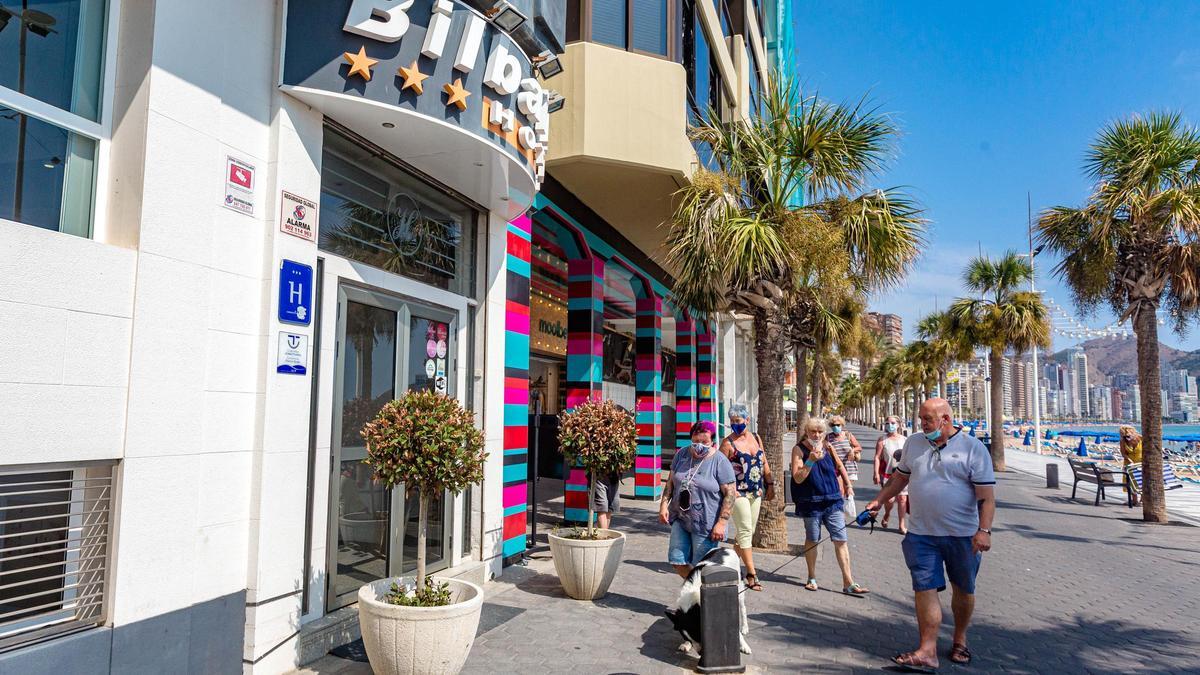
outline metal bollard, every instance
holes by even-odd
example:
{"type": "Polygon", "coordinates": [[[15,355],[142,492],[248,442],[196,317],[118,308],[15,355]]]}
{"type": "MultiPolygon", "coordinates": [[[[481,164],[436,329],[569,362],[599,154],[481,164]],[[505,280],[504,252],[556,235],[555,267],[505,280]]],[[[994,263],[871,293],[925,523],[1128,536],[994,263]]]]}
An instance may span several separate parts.
{"type": "Polygon", "coordinates": [[[701,569],[701,636],[702,650],[698,670],[703,673],[745,672],[739,648],[739,638],[740,618],[738,593],[739,589],[739,571],[720,565],[708,565],[701,569]]]}
{"type": "Polygon", "coordinates": [[[1046,468],[1046,478],[1047,488],[1057,489],[1059,486],[1059,466],[1054,463],[1047,463],[1046,468]]]}

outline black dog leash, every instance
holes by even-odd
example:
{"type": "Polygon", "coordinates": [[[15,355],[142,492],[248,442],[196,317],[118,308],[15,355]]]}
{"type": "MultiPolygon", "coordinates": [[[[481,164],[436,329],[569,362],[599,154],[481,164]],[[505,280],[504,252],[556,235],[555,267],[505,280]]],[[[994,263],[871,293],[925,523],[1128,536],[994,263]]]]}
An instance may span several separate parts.
{"type": "MultiPolygon", "coordinates": [[[[864,509],[855,519],[855,523],[862,527],[869,523],[869,534],[873,534],[875,527],[877,518],[877,514],[864,509]]],[[[823,536],[818,540],[798,554],[768,573],[775,574],[788,565],[794,562],[816,548],[821,544],[828,540],[823,536]]],[[[750,587],[744,587],[739,593],[744,593],[750,587]]]]}

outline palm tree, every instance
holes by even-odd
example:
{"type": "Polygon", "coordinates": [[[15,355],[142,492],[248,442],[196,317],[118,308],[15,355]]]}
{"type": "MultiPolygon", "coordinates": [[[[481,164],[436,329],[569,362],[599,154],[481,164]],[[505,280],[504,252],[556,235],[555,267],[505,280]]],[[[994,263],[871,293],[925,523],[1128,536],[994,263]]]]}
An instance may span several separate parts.
{"type": "Polygon", "coordinates": [[[1159,113],[1113,122],[1104,128],[1086,155],[1085,170],[1097,183],[1092,195],[1081,208],[1055,207],[1040,214],[1037,239],[1062,256],[1054,271],[1072,290],[1077,307],[1087,313],[1106,302],[1123,321],[1131,318],[1137,341],[1138,379],[1142,395],[1143,481],[1143,519],[1150,522],[1167,522],[1162,474],[1162,417],[1157,310],[1165,305],[1173,319],[1175,331],[1182,333],[1188,319],[1196,318],[1200,298],[1200,130],[1186,124],[1178,114],[1159,113]]]}
{"type": "Polygon", "coordinates": [[[986,256],[978,257],[969,262],[964,273],[964,285],[979,297],[961,298],[954,301],[948,312],[949,332],[963,337],[971,345],[988,348],[991,383],[991,452],[994,470],[1005,471],[1005,449],[1002,431],[1004,415],[1003,384],[1003,365],[1005,353],[1011,349],[1021,354],[1036,345],[1047,349],[1050,340],[1047,309],[1038,293],[1022,290],[1032,277],[1032,269],[1029,261],[1010,251],[996,261],[986,256]]]}
{"type": "MultiPolygon", "coordinates": [[[[882,168],[898,131],[887,117],[861,105],[832,104],[813,96],[802,96],[793,84],[772,77],[764,93],[764,109],[749,119],[723,123],[711,110],[703,123],[689,131],[693,140],[711,150],[714,170],[700,169],[678,193],[667,242],[667,263],[676,272],[675,299],[702,312],[735,310],[753,317],[760,414],[759,430],[771,464],[783,467],[783,356],[790,345],[786,334],[787,304],[801,299],[788,294],[816,278],[818,288],[855,278],[862,287],[885,287],[901,280],[920,250],[922,221],[917,207],[898,191],[872,191],[857,195],[869,178],[882,168]],[[806,204],[797,207],[803,189],[806,204]]],[[[763,507],[754,545],[779,551],[787,547],[782,490],[763,507]]]]}
{"type": "Polygon", "coordinates": [[[916,327],[917,336],[927,343],[928,354],[934,362],[937,372],[939,397],[947,397],[947,374],[953,363],[969,360],[973,354],[973,346],[966,335],[956,330],[954,324],[946,312],[935,312],[919,320],[916,327]]]}

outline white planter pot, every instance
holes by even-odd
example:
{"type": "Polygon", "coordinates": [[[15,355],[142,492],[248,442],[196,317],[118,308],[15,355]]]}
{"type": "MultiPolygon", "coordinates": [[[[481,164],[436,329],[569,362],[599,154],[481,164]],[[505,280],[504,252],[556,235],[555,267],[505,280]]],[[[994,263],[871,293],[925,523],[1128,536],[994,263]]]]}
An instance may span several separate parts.
{"type": "Polygon", "coordinates": [[[388,604],[383,600],[396,578],[378,580],[361,587],[358,596],[358,607],[362,637],[371,666],[376,674],[388,675],[454,674],[460,672],[468,657],[479,623],[483,599],[483,589],[477,585],[458,579],[435,579],[449,584],[453,604],[440,607],[407,607],[388,604]]]}
{"type": "Polygon", "coordinates": [[[592,540],[564,538],[551,533],[548,537],[556,571],[564,590],[570,597],[580,600],[594,600],[606,594],[620,563],[626,536],[618,531],[597,529],[597,532],[616,536],[609,539],[592,540]]]}

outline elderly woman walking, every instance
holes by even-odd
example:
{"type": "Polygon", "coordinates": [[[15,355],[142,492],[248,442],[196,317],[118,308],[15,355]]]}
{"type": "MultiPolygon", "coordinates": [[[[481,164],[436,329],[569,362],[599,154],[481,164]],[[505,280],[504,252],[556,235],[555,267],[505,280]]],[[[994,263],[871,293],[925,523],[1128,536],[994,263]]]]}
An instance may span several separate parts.
{"type": "Polygon", "coordinates": [[[791,451],[791,491],[797,514],[803,518],[805,527],[804,557],[807,565],[808,577],[805,589],[812,591],[819,590],[815,572],[817,559],[816,544],[822,539],[821,532],[824,527],[833,545],[836,558],[842,573],[842,587],[845,594],[862,595],[868,593],[868,589],[854,582],[850,565],[850,554],[847,544],[846,521],[842,503],[850,483],[844,466],[827,439],[827,427],[824,419],[810,418],[804,423],[802,439],[791,451]]]}
{"type": "Polygon", "coordinates": [[[714,447],[717,426],[711,421],[700,421],[691,426],[691,446],[676,453],[671,464],[671,472],[660,503],[659,522],[671,525],[668,555],[668,561],[682,578],[686,578],[692,567],[725,538],[728,521],[737,495],[733,468],[729,460],[714,447]]]}
{"type": "Polygon", "coordinates": [[[749,416],[747,406],[735,403],[730,409],[728,416],[732,433],[723,440],[720,449],[732,464],[738,496],[734,502],[732,518],[736,530],[734,547],[746,569],[745,587],[761,592],[763,588],[758,579],[753,560],[753,535],[759,515],[762,498],[772,499],[774,490],[773,478],[760,438],[748,430],[749,416]]]}
{"type": "Polygon", "coordinates": [[[850,483],[842,490],[846,493],[845,506],[847,517],[852,519],[857,515],[854,498],[854,483],[859,479],[859,466],[858,462],[861,458],[862,448],[856,437],[846,429],[844,417],[837,415],[832,415],[829,419],[829,432],[826,439],[832,447],[845,468],[845,473],[850,483]]]}

